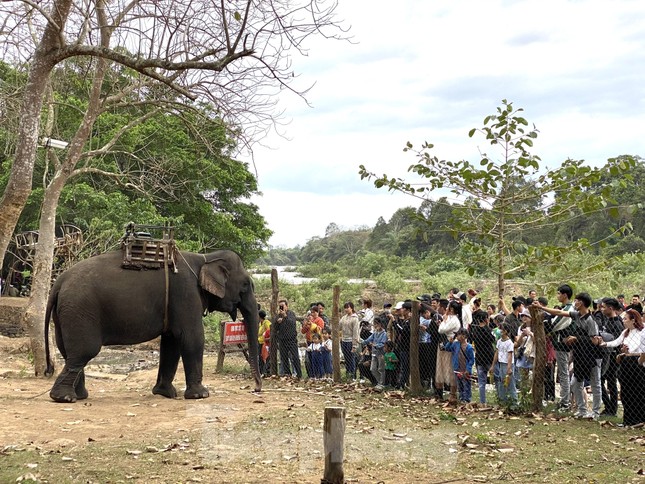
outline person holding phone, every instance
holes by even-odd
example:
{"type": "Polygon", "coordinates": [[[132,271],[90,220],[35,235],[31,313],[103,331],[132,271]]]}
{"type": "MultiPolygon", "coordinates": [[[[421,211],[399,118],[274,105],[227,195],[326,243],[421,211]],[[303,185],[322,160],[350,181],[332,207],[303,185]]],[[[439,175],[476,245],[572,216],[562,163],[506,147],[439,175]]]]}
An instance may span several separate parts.
{"type": "Polygon", "coordinates": [[[296,317],[294,312],[289,309],[287,299],[280,299],[279,304],[278,313],[274,319],[275,337],[280,355],[281,366],[280,373],[281,376],[294,376],[300,380],[302,377],[302,372],[297,338],[296,317]]]}

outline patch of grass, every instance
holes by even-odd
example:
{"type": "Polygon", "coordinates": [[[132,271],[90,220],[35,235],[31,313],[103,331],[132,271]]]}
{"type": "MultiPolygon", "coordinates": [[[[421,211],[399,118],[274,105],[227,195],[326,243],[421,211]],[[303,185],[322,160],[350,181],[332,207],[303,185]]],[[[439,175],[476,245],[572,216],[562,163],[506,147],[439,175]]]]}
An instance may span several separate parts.
{"type": "Polygon", "coordinates": [[[491,480],[504,479],[525,482],[570,482],[574,481],[595,482],[622,482],[640,478],[637,473],[642,466],[642,455],[643,443],[632,444],[635,432],[593,422],[567,420],[539,420],[515,417],[507,420],[493,420],[486,422],[487,432],[479,432],[474,435],[475,441],[483,445],[470,449],[463,449],[460,459],[468,469],[476,470],[491,480]]]}
{"type": "Polygon", "coordinates": [[[448,412],[443,411],[441,412],[440,412],[438,416],[439,420],[444,421],[454,422],[456,420],[456,416],[448,412]]]}

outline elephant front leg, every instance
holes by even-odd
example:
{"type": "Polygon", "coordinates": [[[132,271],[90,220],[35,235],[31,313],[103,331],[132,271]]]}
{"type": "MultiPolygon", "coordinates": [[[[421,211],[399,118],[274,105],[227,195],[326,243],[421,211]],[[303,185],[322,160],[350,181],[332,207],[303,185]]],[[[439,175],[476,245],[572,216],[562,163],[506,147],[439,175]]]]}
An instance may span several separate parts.
{"type": "Polygon", "coordinates": [[[66,364],[60,374],[57,378],[50,392],[50,397],[55,401],[61,403],[73,403],[80,399],[85,399],[88,395],[84,382],[84,374],[83,367],[79,368],[71,368],[66,364]]]}
{"type": "Polygon", "coordinates": [[[177,391],[172,383],[176,373],[180,356],[180,344],[179,340],[168,333],[164,333],[161,337],[160,348],[160,361],[157,381],[151,393],[171,398],[177,398],[177,391]]]}

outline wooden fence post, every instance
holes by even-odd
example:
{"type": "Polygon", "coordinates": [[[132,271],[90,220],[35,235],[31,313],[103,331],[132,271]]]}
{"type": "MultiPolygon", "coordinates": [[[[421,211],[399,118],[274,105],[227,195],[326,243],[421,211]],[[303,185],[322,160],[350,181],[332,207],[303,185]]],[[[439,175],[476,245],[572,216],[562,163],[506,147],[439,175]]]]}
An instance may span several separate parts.
{"type": "Polygon", "coordinates": [[[332,357],[333,379],[335,383],[341,383],[340,358],[340,345],[339,322],[340,298],[340,286],[336,285],[333,288],[332,315],[331,319],[332,335],[332,357]]]}
{"type": "Polygon", "coordinates": [[[221,373],[223,368],[223,364],[225,356],[224,343],[224,338],[225,326],[224,322],[220,322],[220,341],[217,361],[215,373],[221,373]]]}
{"type": "Polygon", "coordinates": [[[343,467],[344,453],[344,437],[346,425],[346,409],[343,407],[326,407],[324,410],[324,420],[323,439],[325,463],[323,478],[321,480],[321,484],[344,484],[344,471],[343,467]]]}

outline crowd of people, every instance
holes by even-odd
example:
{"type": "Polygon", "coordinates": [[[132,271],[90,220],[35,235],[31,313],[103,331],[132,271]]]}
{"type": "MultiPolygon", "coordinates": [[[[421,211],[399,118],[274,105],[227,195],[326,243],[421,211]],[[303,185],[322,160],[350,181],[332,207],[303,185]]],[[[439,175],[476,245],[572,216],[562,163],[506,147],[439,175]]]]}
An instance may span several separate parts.
{"type": "MultiPolygon", "coordinates": [[[[572,412],[576,418],[593,419],[617,415],[621,402],[624,426],[645,422],[645,333],[643,329],[643,308],[639,295],[634,295],[628,304],[623,295],[594,299],[585,291],[574,295],[570,285],[563,284],[557,288],[557,304],[551,306],[545,297],[538,297],[536,290],[513,298],[509,309],[504,300],[484,306],[476,291],[452,288],[445,298],[440,293],[419,295],[419,370],[423,385],[438,400],[448,399],[452,402],[472,402],[472,384],[477,385],[479,403],[486,404],[489,397],[487,390],[492,389],[498,403],[512,408],[517,406],[519,388],[530,389],[537,347],[530,308],[541,317],[546,335],[544,346],[546,365],[544,376],[544,399],[554,403],[559,412],[572,412]]],[[[377,390],[404,389],[410,384],[410,343],[413,300],[400,301],[394,305],[386,302],[377,315],[370,298],[363,298],[357,311],[352,301],[344,303],[339,323],[341,352],[347,379],[371,383],[377,390]]],[[[296,316],[283,298],[273,322],[268,320],[264,311],[260,312],[261,372],[268,373],[268,347],[272,338],[279,352],[279,374],[303,378],[297,332],[302,334],[306,343],[303,360],[306,374],[311,379],[332,378],[332,350],[331,327],[322,302],[312,303],[299,328],[296,316]]]]}

